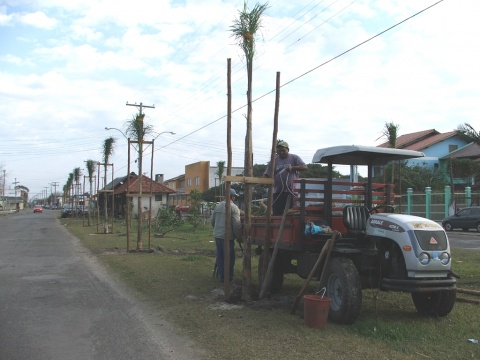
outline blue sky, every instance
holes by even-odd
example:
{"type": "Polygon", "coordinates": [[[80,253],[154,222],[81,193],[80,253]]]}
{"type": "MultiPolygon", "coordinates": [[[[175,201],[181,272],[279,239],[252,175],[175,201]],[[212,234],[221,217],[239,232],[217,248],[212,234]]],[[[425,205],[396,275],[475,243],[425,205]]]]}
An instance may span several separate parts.
{"type": "MultiPolygon", "coordinates": [[[[183,174],[185,165],[199,161],[217,162],[226,159],[226,73],[227,57],[232,59],[233,126],[233,166],[243,166],[243,150],[245,134],[246,71],[242,53],[230,35],[229,29],[244,1],[230,0],[159,1],[139,0],[134,3],[121,0],[0,0],[0,164],[6,172],[6,188],[16,181],[29,188],[32,198],[55,181],[61,189],[75,166],[83,168],[86,159],[101,160],[102,143],[110,134],[118,139],[113,158],[116,177],[127,172],[127,143],[119,131],[105,131],[106,126],[124,130],[125,123],[135,115],[136,109],[125,103],[142,103],[156,108],[145,110],[146,120],[159,135],[155,142],[154,173],[163,173],[166,179],[183,174]]],[[[405,19],[434,4],[435,0],[398,0],[384,1],[362,0],[272,0],[264,17],[263,27],[257,39],[257,54],[254,62],[253,97],[258,98],[253,107],[254,163],[267,163],[273,128],[274,94],[263,96],[274,90],[276,73],[280,71],[281,87],[278,137],[289,142],[291,151],[309,162],[318,148],[345,144],[378,145],[386,121],[399,124],[401,134],[433,128],[442,132],[450,131],[466,121],[478,129],[478,104],[480,80],[478,43],[480,2],[473,0],[445,0],[391,30],[324,65],[320,65],[405,19]]]]}

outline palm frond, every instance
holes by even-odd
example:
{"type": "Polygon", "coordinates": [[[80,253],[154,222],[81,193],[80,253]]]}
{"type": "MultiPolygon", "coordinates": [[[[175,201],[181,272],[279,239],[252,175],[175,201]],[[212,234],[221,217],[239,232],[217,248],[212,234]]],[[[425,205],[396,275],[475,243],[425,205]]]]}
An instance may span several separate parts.
{"type": "Polygon", "coordinates": [[[75,170],[73,171],[75,182],[78,183],[80,179],[81,174],[82,176],[81,169],[78,167],[73,169],[75,170]]]}
{"type": "Polygon", "coordinates": [[[251,11],[248,11],[247,4],[245,0],[243,10],[239,10],[238,18],[234,19],[233,25],[230,26],[230,30],[237,43],[244,53],[247,59],[247,65],[253,57],[255,53],[255,37],[262,26],[262,16],[268,7],[268,3],[262,4],[257,3],[251,11]]]}
{"type": "Polygon", "coordinates": [[[465,123],[458,126],[457,129],[460,132],[471,139],[475,143],[480,145],[480,130],[478,133],[473,127],[473,126],[468,123],[465,123]]]}
{"type": "Polygon", "coordinates": [[[98,163],[95,161],[90,159],[85,162],[86,164],[86,165],[88,176],[90,180],[93,178],[93,174],[95,173],[95,165],[98,163]]]}
{"type": "Polygon", "coordinates": [[[103,161],[106,165],[107,164],[111,155],[113,155],[114,151],[114,146],[116,139],[112,137],[108,137],[110,138],[105,139],[103,145],[103,161]]]}
{"type": "Polygon", "coordinates": [[[377,140],[383,137],[385,137],[386,138],[390,148],[396,148],[396,142],[398,135],[398,131],[400,127],[399,125],[392,122],[388,123],[385,123],[385,125],[383,129],[382,134],[377,140]]]}
{"type": "Polygon", "coordinates": [[[139,142],[145,139],[145,136],[153,132],[153,126],[148,124],[143,121],[144,115],[138,115],[133,117],[130,121],[126,122],[126,132],[128,136],[134,139],[139,142]]]}

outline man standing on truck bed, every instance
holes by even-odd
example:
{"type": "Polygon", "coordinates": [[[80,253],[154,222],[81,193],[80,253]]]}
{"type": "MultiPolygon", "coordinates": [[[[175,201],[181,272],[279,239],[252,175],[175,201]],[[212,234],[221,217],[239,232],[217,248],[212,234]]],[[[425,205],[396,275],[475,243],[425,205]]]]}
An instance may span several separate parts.
{"type": "MultiPolygon", "coordinates": [[[[307,171],[307,166],[299,156],[294,154],[289,154],[289,147],[288,143],[282,140],[278,140],[277,145],[277,155],[275,159],[274,184],[272,210],[273,208],[273,215],[282,215],[286,204],[287,199],[289,194],[294,195],[293,188],[293,181],[299,178],[299,171],[307,171]]],[[[264,173],[264,177],[272,177],[272,170],[269,162],[264,173]]]]}

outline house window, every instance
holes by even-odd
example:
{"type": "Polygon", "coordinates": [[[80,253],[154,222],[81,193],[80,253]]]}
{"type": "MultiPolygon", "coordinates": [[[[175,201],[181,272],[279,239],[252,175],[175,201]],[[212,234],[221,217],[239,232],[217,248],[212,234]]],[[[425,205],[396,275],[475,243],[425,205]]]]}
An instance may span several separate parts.
{"type": "Polygon", "coordinates": [[[155,201],[162,201],[162,195],[155,195],[155,201]]]}
{"type": "Polygon", "coordinates": [[[195,177],[195,185],[198,186],[200,185],[200,179],[197,175],[197,177],[195,177]]]}
{"type": "Polygon", "coordinates": [[[458,149],[458,145],[449,145],[449,153],[450,153],[458,149]]]}
{"type": "Polygon", "coordinates": [[[188,179],[187,180],[187,186],[190,187],[192,186],[192,183],[190,178],[188,179]]]}

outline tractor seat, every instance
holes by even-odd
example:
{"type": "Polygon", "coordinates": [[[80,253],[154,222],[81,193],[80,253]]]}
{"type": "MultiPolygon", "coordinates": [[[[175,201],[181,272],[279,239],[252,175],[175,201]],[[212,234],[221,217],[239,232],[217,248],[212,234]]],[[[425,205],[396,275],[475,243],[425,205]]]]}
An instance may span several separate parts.
{"type": "Polygon", "coordinates": [[[345,226],[347,230],[347,235],[357,236],[366,234],[366,225],[367,221],[370,216],[370,213],[367,207],[363,206],[356,206],[346,205],[343,210],[343,221],[345,226]]]}

